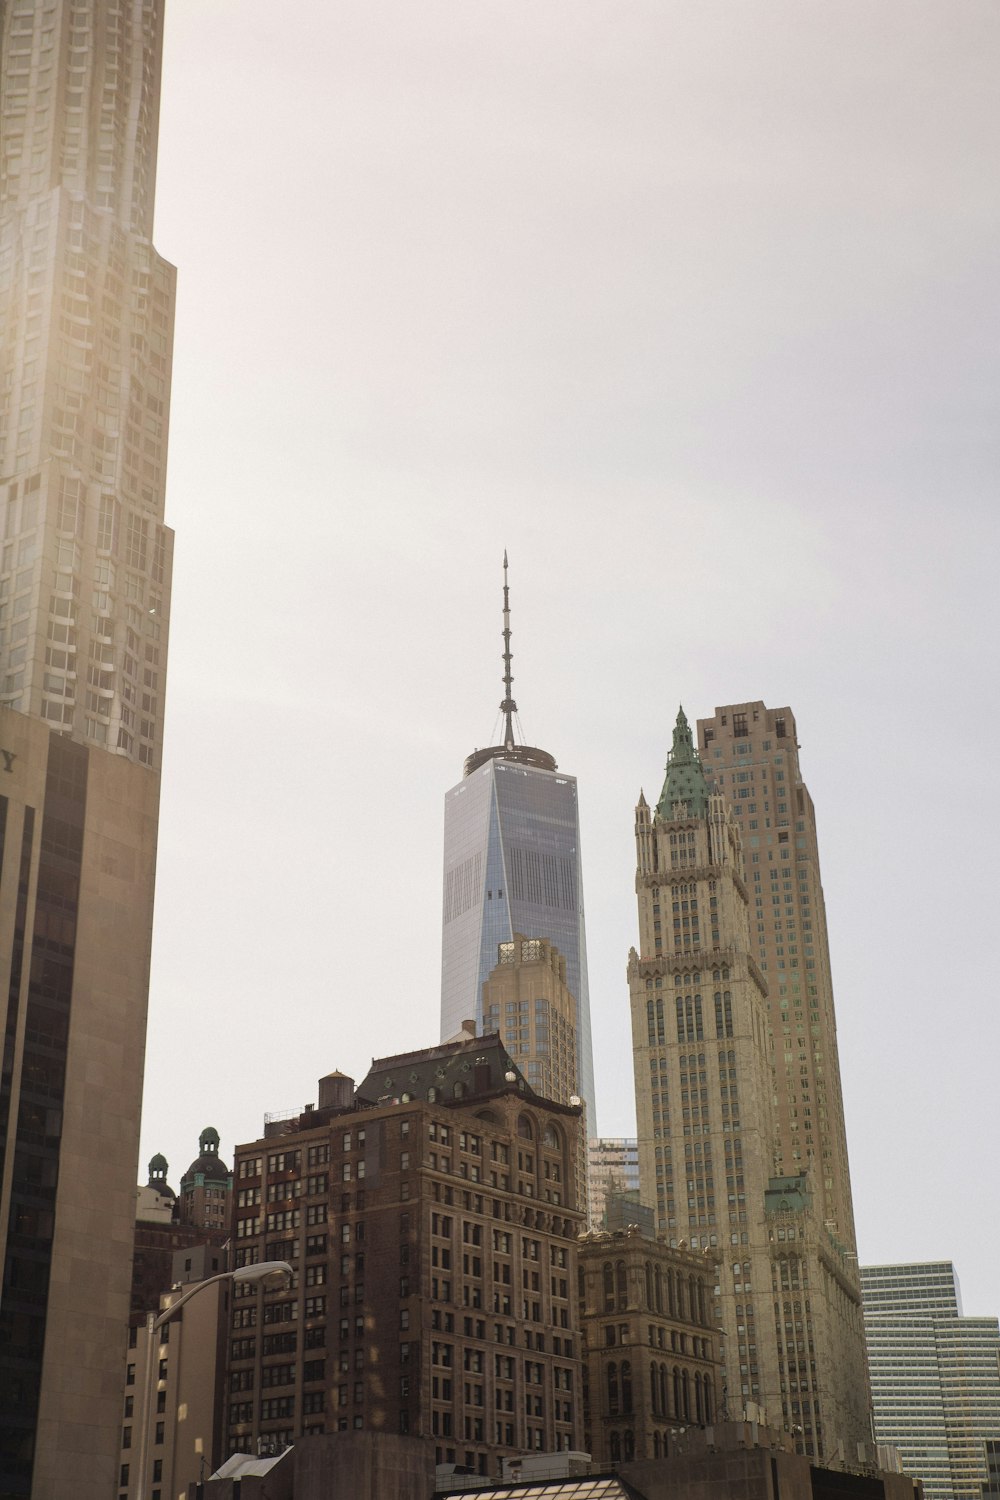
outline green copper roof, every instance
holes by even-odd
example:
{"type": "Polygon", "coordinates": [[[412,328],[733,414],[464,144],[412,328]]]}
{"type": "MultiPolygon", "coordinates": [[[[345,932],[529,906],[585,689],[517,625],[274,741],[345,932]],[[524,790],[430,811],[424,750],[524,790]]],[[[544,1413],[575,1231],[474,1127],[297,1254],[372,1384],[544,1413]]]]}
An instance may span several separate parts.
{"type": "Polygon", "coordinates": [[[805,1173],[792,1176],[774,1177],[769,1179],[768,1187],[765,1193],[765,1212],[770,1214],[782,1212],[802,1212],[812,1202],[805,1173]]]}
{"type": "Polygon", "coordinates": [[[702,816],[707,812],[708,788],[698,753],[694,748],[692,734],[682,706],[679,710],[673,733],[673,745],[668,757],[665,780],[657,807],[660,818],[669,819],[675,816],[674,807],[677,802],[686,804],[686,812],[682,816],[702,816]]]}

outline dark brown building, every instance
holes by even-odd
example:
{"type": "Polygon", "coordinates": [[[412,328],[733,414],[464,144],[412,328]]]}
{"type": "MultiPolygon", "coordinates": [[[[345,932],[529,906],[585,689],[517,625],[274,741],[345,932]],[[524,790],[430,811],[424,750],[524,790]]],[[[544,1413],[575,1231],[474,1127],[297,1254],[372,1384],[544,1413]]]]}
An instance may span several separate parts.
{"type": "Polygon", "coordinates": [[[717,1331],[712,1321],[715,1262],[704,1254],[670,1246],[632,1231],[588,1234],[579,1247],[580,1316],[585,1364],[585,1447],[597,1464],[666,1457],[677,1429],[711,1425],[719,1416],[717,1331]]]}
{"type": "Polygon", "coordinates": [[[320,1080],[318,1105],[235,1152],[234,1264],[286,1258],[296,1269],[288,1290],[266,1293],[234,1285],[229,1363],[229,1449],[248,1452],[293,1442],[298,1436],[361,1430],[424,1438],[438,1463],[457,1463],[483,1474],[496,1472],[499,1455],[580,1447],[580,1353],[575,1290],[577,1237],[583,1221],[576,1205],[578,1109],[535,1096],[495,1034],[378,1060],[357,1090],[341,1073],[320,1080]]]}

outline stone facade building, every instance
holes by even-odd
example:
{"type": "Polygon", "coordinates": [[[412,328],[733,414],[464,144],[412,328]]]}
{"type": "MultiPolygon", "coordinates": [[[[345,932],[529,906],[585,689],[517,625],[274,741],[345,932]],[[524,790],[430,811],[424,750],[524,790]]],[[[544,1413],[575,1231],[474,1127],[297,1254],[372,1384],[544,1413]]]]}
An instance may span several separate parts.
{"type": "Polygon", "coordinates": [[[697,738],[705,775],[712,789],[722,795],[739,830],[744,860],[751,951],[767,983],[766,1012],[773,1042],[775,1110],[775,1172],[789,1177],[806,1169],[820,1218],[849,1253],[856,1245],[831,971],[815,809],[801,772],[796,720],[790,707],[769,709],[760,701],[717,708],[714,717],[697,721],[697,738]]]}
{"type": "Polygon", "coordinates": [[[202,1131],[199,1140],[199,1154],[181,1178],[179,1201],[179,1217],[184,1223],[210,1231],[229,1231],[232,1184],[232,1174],[219,1156],[220,1135],[211,1125],[202,1131]]]}
{"type": "Polygon", "coordinates": [[[641,1459],[660,1459],[671,1451],[670,1437],[680,1427],[711,1425],[718,1416],[719,1361],[713,1297],[717,1269],[711,1256],[669,1246],[661,1240],[645,1238],[636,1231],[621,1233],[591,1233],[580,1243],[580,1318],[583,1337],[585,1448],[598,1466],[641,1459]]]}
{"type": "MultiPolygon", "coordinates": [[[[483,985],[483,1032],[497,1031],[535,1092],[563,1103],[580,1104],[575,1000],[566,983],[566,961],[556,946],[543,938],[527,938],[517,932],[511,941],[498,944],[498,962],[483,985]]],[[[577,1201],[590,1218],[586,1118],[581,1114],[577,1158],[578,1168],[577,1201]]]]}
{"type": "Polygon", "coordinates": [[[543,938],[528,938],[516,932],[511,941],[498,944],[497,962],[483,985],[482,1012],[484,1032],[498,1031],[506,1047],[535,1092],[566,1103],[578,1093],[576,1018],[576,1002],[566,983],[566,960],[555,945],[543,938]]]}
{"type": "MultiPolygon", "coordinates": [[[[796,1432],[803,1453],[819,1460],[857,1462],[870,1446],[869,1404],[855,1251],[840,1235],[849,1228],[849,1185],[833,1167],[828,1188],[825,1163],[837,1161],[839,1124],[806,1111],[800,1095],[823,1085],[823,1115],[840,1109],[831,1008],[810,1011],[809,1032],[802,1023],[783,1049],[782,995],[775,1008],[751,932],[751,912],[766,883],[769,900],[818,900],[807,835],[796,833],[797,782],[780,799],[760,782],[760,811],[746,837],[759,840],[747,865],[742,828],[724,791],[712,791],[681,710],[662,792],[655,809],[641,796],[635,817],[639,943],[628,958],[642,1199],[655,1208],[659,1233],[719,1255],[715,1316],[723,1335],[724,1382],[720,1400],[728,1415],[759,1414],[796,1432]],[[794,1080],[796,1118],[775,1107],[774,1098],[791,1098],[789,1080],[794,1080]]],[[[737,741],[752,746],[749,710],[732,724],[737,741]]],[[[826,963],[825,948],[816,938],[801,962],[826,963]]],[[[788,738],[772,723],[765,755],[788,738]]],[[[782,747],[782,775],[798,775],[782,747]]],[[[802,968],[800,983],[808,987],[816,968],[802,968]]]]}
{"type": "Polygon", "coordinates": [[[292,1286],[276,1293],[233,1286],[228,1375],[229,1450],[250,1452],[322,1433],[369,1431],[424,1438],[440,1463],[460,1463],[481,1474],[495,1472],[500,1455],[579,1447],[582,1425],[576,1286],[576,1239],[584,1221],[575,1201],[579,1109],[534,1095],[495,1034],[379,1060],[358,1088],[338,1073],[320,1081],[318,1105],[235,1151],[234,1263],[285,1258],[296,1268],[292,1286]]]}

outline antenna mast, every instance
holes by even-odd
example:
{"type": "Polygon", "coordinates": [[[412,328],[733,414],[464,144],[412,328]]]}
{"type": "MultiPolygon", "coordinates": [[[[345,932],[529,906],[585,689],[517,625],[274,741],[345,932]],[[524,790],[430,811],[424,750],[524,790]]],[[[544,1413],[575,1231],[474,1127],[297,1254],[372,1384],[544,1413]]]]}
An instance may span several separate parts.
{"type": "Polygon", "coordinates": [[[507,553],[505,548],[503,563],[504,576],[503,591],[503,628],[504,650],[503,654],[504,670],[503,680],[505,695],[499,709],[504,716],[504,748],[509,751],[514,749],[513,715],[517,712],[517,707],[512,695],[512,682],[510,641],[511,637],[510,620],[507,553]]]}

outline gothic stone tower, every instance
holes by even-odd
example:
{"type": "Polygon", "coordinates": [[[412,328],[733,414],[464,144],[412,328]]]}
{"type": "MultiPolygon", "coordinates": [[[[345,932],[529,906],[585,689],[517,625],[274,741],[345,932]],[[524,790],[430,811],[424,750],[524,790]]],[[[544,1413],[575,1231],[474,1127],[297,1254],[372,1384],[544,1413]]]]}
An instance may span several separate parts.
{"type": "Polygon", "coordinates": [[[628,965],[635,1073],[642,1200],[654,1208],[658,1233],[706,1252],[718,1261],[716,1311],[724,1345],[725,1383],[721,1406],[733,1417],[758,1414],[793,1431],[802,1451],[826,1462],[858,1459],[857,1445],[869,1437],[867,1390],[856,1271],[823,1221],[809,1174],[778,1176],[779,1128],[774,1103],[773,1054],[766,981],[751,949],[749,901],[740,829],[724,796],[710,791],[682,709],[675,727],[664,787],[654,811],[641,796],[635,820],[640,949],[631,951],[628,965]]]}

